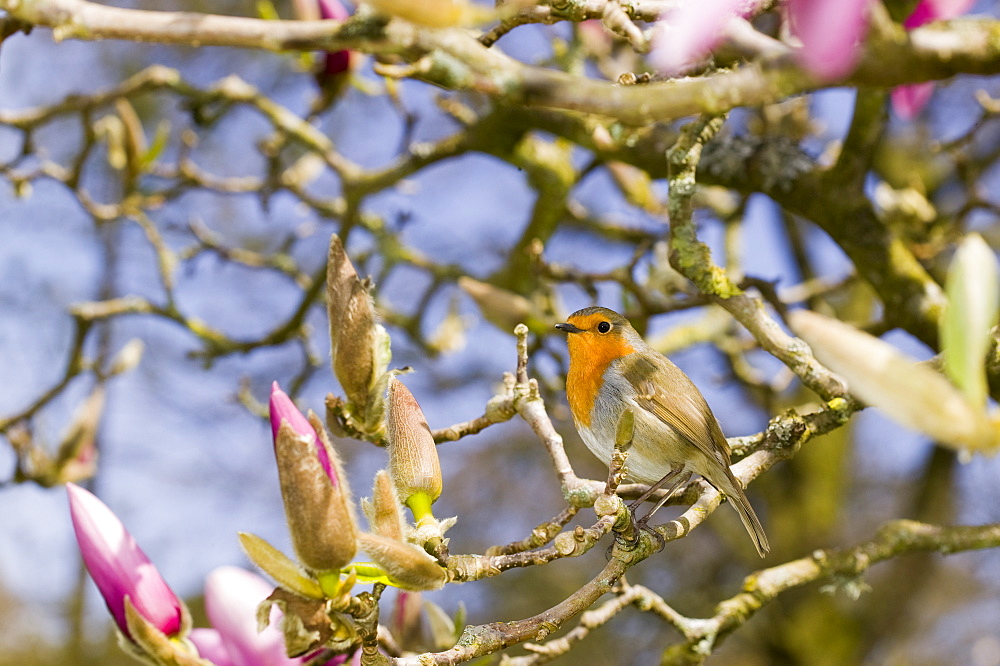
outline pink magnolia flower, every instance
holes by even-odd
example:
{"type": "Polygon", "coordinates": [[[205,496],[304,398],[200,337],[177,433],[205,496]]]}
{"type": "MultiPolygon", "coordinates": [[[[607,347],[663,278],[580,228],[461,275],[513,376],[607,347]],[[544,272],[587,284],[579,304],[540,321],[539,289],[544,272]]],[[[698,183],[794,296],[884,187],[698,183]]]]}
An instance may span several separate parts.
{"type": "MultiPolygon", "coordinates": [[[[328,19],[344,21],[351,15],[339,0],[293,0],[293,10],[295,17],[299,20],[313,20],[328,19]]],[[[342,74],[349,73],[356,55],[350,50],[341,50],[322,53],[323,63],[316,73],[316,78],[321,85],[329,83],[336,85],[343,80],[342,74]]]]}
{"type": "Polygon", "coordinates": [[[152,625],[168,636],[176,635],[182,627],[182,604],[121,522],[105,504],[90,492],[70,482],[67,489],[73,526],[85,566],[102,595],[120,630],[130,638],[125,613],[125,597],[129,598],[136,611],[152,625]]]}
{"type": "MultiPolygon", "coordinates": [[[[908,31],[936,20],[945,20],[957,17],[969,10],[974,3],[974,0],[922,0],[910,15],[904,22],[904,26],[908,31]]],[[[913,119],[928,103],[933,93],[935,86],[934,82],[926,82],[917,84],[898,86],[891,92],[891,102],[895,113],[905,120],[913,119]]]]}
{"type": "Polygon", "coordinates": [[[215,666],[236,666],[229,653],[221,634],[218,630],[210,628],[193,628],[187,637],[194,645],[200,657],[209,661],[215,666]]]}
{"type": "Polygon", "coordinates": [[[219,666],[296,666],[303,663],[303,659],[286,657],[284,638],[279,628],[281,611],[272,605],[270,624],[258,633],[256,614],[257,606],[272,593],[273,587],[255,573],[233,566],[222,566],[212,571],[207,577],[205,587],[205,606],[207,615],[218,636],[200,633],[192,637],[199,649],[201,656],[208,658],[219,666]],[[211,654],[221,654],[228,658],[228,663],[223,659],[221,664],[206,653],[201,653],[202,641],[211,654]]]}
{"type": "MultiPolygon", "coordinates": [[[[787,0],[788,17],[791,31],[803,44],[796,54],[802,65],[819,79],[831,80],[846,76],[856,64],[860,53],[860,44],[867,30],[869,0],[787,0]]],[[[725,38],[729,21],[752,15],[759,4],[756,0],[681,0],[677,5],[662,16],[653,39],[654,45],[650,60],[657,69],[671,75],[681,74],[694,62],[708,55],[725,38]]]]}
{"type": "MultiPolygon", "coordinates": [[[[324,54],[324,63],[319,75],[321,79],[330,80],[339,75],[347,72],[351,69],[353,55],[350,50],[342,50],[338,51],[329,51],[324,54]]],[[[318,0],[319,14],[322,19],[346,20],[350,15],[344,6],[337,0],[318,0]]]]}
{"type": "Polygon", "coordinates": [[[802,47],[798,52],[798,57],[802,65],[814,75],[825,80],[834,80],[849,74],[857,63],[860,53],[860,43],[867,31],[869,0],[788,0],[788,13],[791,31],[802,42],[802,47]]]}
{"type": "MultiPolygon", "coordinates": [[[[271,594],[273,587],[257,574],[234,566],[221,566],[212,571],[206,579],[205,590],[205,609],[213,628],[193,628],[188,637],[197,649],[200,657],[209,660],[216,666],[298,666],[315,658],[318,652],[295,658],[287,657],[283,637],[279,628],[282,614],[277,605],[271,606],[270,623],[261,632],[257,631],[257,606],[271,594]]],[[[336,666],[347,662],[347,656],[336,656],[326,662],[324,666],[336,666]]]]}
{"type": "Polygon", "coordinates": [[[723,40],[725,26],[732,18],[739,16],[748,3],[744,0],[684,0],[661,16],[653,38],[653,49],[650,56],[650,61],[656,69],[670,75],[678,75],[695,62],[707,56],[723,40]]]}
{"type": "Polygon", "coordinates": [[[287,421],[294,431],[299,435],[311,439],[316,447],[317,455],[323,468],[333,484],[337,486],[337,477],[326,450],[320,441],[315,430],[308,420],[298,409],[287,394],[283,392],[276,381],[272,383],[272,389],[269,404],[269,413],[273,439],[277,441],[282,420],[287,421]]]}
{"type": "Polygon", "coordinates": [[[893,109],[898,116],[905,120],[913,120],[930,100],[935,88],[934,82],[924,82],[922,83],[899,86],[893,89],[890,96],[893,109]]]}

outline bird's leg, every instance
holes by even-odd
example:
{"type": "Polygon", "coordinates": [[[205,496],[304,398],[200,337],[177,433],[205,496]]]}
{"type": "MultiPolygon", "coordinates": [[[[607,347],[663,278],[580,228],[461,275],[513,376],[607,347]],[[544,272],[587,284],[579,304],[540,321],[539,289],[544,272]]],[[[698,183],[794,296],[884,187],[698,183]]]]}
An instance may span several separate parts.
{"type": "MultiPolygon", "coordinates": [[[[653,508],[641,519],[637,522],[640,529],[645,529],[648,522],[655,512],[660,509],[677,489],[689,481],[693,473],[689,471],[680,475],[665,491],[663,495],[653,508]]],[[[679,473],[672,471],[653,487],[659,487],[673,476],[679,473]]]]}
{"type": "MultiPolygon", "coordinates": [[[[649,487],[650,488],[637,499],[629,505],[629,509],[634,513],[637,508],[658,490],[684,471],[684,466],[673,469],[658,481],[649,487]]],[[[676,490],[677,485],[671,487],[676,490]]],[[[667,497],[670,497],[668,492],[667,497]]]]}
{"type": "Polygon", "coordinates": [[[682,466],[669,472],[652,486],[628,507],[632,518],[632,523],[622,536],[623,543],[632,544],[638,542],[638,533],[635,528],[650,533],[660,544],[657,550],[662,549],[664,544],[661,535],[647,527],[648,521],[655,511],[659,509],[676,489],[689,480],[692,475],[691,471],[685,473],[685,467],[682,466]],[[653,509],[640,519],[636,520],[636,510],[641,504],[658,490],[674,479],[674,483],[669,486],[662,497],[653,509]]]}

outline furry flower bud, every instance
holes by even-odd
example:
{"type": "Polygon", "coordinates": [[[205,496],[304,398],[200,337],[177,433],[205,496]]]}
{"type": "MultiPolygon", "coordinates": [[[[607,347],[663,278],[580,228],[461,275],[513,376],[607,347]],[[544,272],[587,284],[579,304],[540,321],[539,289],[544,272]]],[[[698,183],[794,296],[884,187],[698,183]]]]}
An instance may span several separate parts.
{"type": "Polygon", "coordinates": [[[373,534],[363,533],[358,536],[361,546],[379,566],[387,572],[397,586],[410,590],[433,590],[442,588],[447,578],[446,571],[438,564],[436,560],[420,548],[412,544],[373,534]]]}
{"type": "Polygon", "coordinates": [[[381,536],[403,541],[405,531],[401,507],[395,489],[386,470],[379,470],[375,477],[372,500],[362,499],[362,506],[372,532],[381,536]]]}
{"type": "Polygon", "coordinates": [[[401,502],[410,507],[418,521],[430,511],[430,505],[440,496],[442,489],[442,478],[436,446],[422,410],[410,391],[394,376],[389,381],[386,423],[390,457],[389,471],[401,502]]]}
{"type": "Polygon", "coordinates": [[[386,373],[391,356],[390,339],[384,327],[378,323],[369,282],[360,280],[338,237],[333,236],[329,247],[326,290],[333,369],[349,401],[357,426],[370,433],[378,433],[383,422],[386,373]]]}
{"type": "Polygon", "coordinates": [[[295,550],[300,562],[313,572],[328,572],[338,570],[350,562],[356,552],[356,529],[348,489],[331,448],[313,424],[300,413],[275,383],[272,390],[271,413],[275,452],[286,516],[295,550]]]}

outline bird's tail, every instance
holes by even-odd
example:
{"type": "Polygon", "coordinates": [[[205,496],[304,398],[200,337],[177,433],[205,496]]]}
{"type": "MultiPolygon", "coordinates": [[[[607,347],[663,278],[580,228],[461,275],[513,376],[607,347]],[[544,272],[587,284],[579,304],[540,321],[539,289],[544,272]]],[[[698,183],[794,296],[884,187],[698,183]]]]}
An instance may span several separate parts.
{"type": "Polygon", "coordinates": [[[769,551],[769,543],[763,528],[748,499],[739,480],[732,474],[730,470],[726,469],[726,481],[720,489],[728,497],[733,508],[737,511],[759,554],[763,559],[769,551]]]}

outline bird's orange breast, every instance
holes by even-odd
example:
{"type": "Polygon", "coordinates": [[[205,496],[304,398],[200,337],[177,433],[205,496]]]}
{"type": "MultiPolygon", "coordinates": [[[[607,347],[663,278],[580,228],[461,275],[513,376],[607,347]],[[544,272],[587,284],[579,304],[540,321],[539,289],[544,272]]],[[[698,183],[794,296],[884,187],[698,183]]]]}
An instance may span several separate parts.
{"type": "Polygon", "coordinates": [[[590,427],[592,411],[602,385],[604,373],[613,360],[635,352],[634,348],[620,336],[598,336],[592,333],[577,333],[568,335],[568,345],[570,360],[566,389],[568,402],[577,427],[590,427]]]}

